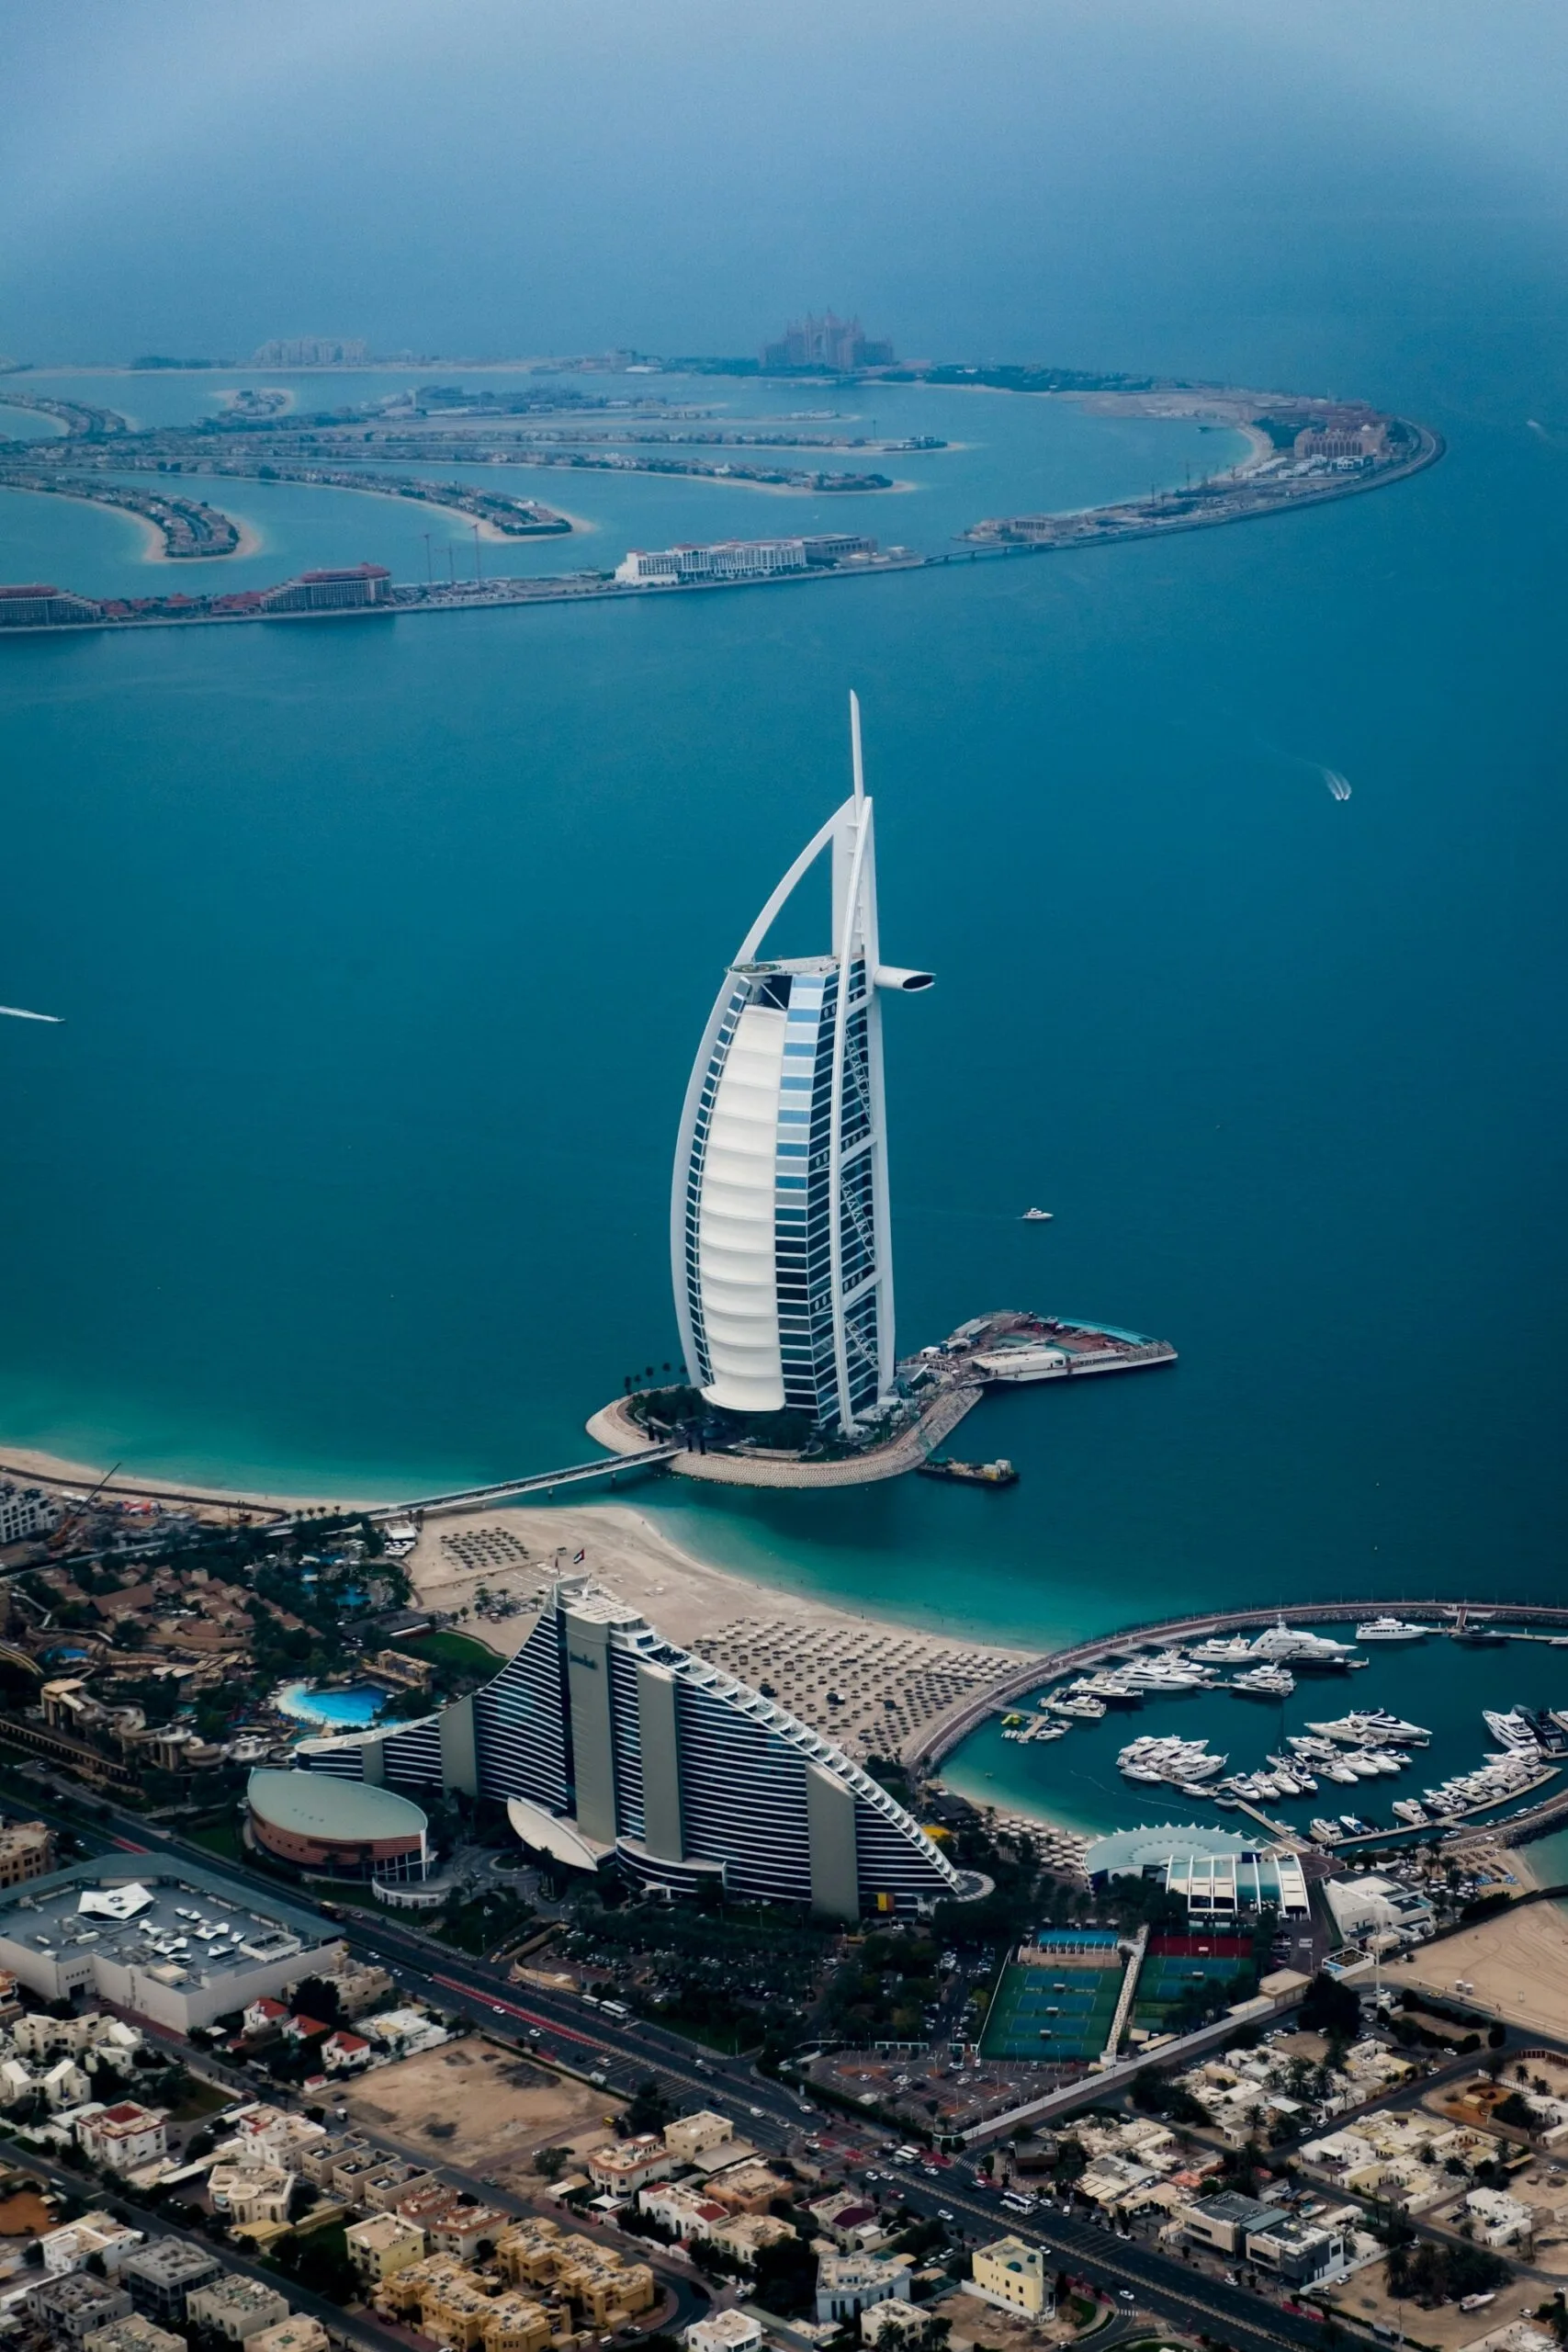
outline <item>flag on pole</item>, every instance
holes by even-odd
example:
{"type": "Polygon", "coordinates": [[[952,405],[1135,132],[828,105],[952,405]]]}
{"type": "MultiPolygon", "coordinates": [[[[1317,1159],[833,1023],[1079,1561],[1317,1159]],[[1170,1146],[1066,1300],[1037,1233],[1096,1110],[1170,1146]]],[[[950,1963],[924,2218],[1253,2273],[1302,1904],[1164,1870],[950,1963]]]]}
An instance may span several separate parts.
{"type": "Polygon", "coordinates": [[[581,1565],[584,1563],[586,1555],[584,1549],[578,1549],[573,1555],[574,1565],[581,1565]]]}

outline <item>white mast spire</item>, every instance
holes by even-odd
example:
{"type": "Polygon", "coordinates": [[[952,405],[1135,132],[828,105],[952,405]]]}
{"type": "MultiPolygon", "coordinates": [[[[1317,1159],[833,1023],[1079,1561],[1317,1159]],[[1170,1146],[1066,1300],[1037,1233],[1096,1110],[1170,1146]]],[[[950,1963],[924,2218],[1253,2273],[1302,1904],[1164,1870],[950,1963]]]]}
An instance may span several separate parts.
{"type": "Polygon", "coordinates": [[[864,800],[864,789],[861,725],[861,711],[857,693],[852,689],[849,695],[851,720],[853,796],[857,808],[864,800]]]}

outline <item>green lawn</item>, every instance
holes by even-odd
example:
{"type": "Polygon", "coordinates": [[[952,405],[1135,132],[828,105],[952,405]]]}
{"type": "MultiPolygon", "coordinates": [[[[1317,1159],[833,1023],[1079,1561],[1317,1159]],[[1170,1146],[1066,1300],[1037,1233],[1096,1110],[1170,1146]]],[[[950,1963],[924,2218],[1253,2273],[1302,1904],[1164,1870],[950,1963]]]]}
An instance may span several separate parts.
{"type": "Polygon", "coordinates": [[[369,1883],[365,1882],[333,1879],[310,1879],[305,1882],[306,1889],[315,1901],[364,1909],[374,1912],[381,1909],[369,1883]]]}
{"type": "Polygon", "coordinates": [[[443,1628],[427,1634],[395,1638],[390,1646],[417,1658],[438,1661],[470,1671],[491,1673],[506,1662],[503,1656],[475,1636],[443,1628]]]}
{"type": "Polygon", "coordinates": [[[231,1820],[192,1829],[186,1833],[192,1842],[226,1860],[236,1861],[247,1861],[251,1859],[243,1843],[238,1822],[231,1820]]]}
{"type": "Polygon", "coordinates": [[[231,2091],[193,2076],[186,2093],[177,2105],[169,2111],[172,2121],[182,2122],[197,2120],[215,2113],[230,2104],[235,2096],[231,2091]]]}

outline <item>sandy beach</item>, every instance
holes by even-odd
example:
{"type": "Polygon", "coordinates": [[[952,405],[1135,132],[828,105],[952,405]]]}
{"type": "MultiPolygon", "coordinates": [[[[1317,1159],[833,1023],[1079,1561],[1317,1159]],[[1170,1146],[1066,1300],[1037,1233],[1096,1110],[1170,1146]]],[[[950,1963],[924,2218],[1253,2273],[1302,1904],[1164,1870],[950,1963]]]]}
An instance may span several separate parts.
{"type": "MultiPolygon", "coordinates": [[[[233,1489],[199,1480],[141,1476],[129,1464],[109,1478],[106,1492],[122,1497],[189,1500],[200,1506],[205,1515],[223,1517],[237,1511],[265,1512],[385,1509],[387,1498],[347,1495],[302,1495],[260,1490],[233,1489]]],[[[115,1465],[86,1464],[36,1448],[0,1443],[0,1477],[55,1485],[84,1493],[97,1485],[115,1465]]]]}
{"type": "MultiPolygon", "coordinates": [[[[429,1520],[406,1564],[421,1605],[444,1611],[473,1607],[477,1586],[528,1602],[558,1566],[570,1572],[577,1551],[586,1553],[582,1569],[649,1617],[669,1638],[688,1646],[742,1619],[758,1619],[806,1628],[882,1633],[900,1629],[897,1620],[845,1608],[705,1564],[681,1547],[650,1518],[626,1503],[489,1510],[429,1520]],[[505,1547],[473,1544],[474,1536],[508,1537],[527,1555],[508,1566],[469,1566],[461,1555],[505,1547]]],[[[521,1644],[533,1619],[523,1613],[480,1626],[480,1638],[509,1656],[521,1644]]],[[[1027,1651],[1005,1652],[1021,1659],[1027,1651]]]]}
{"type": "Polygon", "coordinates": [[[195,558],[175,558],[168,554],[162,531],[151,518],[134,514],[130,518],[142,526],[148,541],[141,560],[153,563],[183,566],[193,561],[225,561],[255,555],[265,551],[267,543],[264,536],[243,517],[225,506],[222,510],[235,526],[239,536],[236,546],[223,552],[195,558]]]}

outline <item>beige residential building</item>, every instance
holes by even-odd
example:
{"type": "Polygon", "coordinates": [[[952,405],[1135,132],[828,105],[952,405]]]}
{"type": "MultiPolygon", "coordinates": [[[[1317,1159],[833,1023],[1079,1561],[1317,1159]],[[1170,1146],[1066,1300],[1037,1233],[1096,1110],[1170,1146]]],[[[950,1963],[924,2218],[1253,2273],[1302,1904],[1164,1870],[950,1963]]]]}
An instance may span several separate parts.
{"type": "Polygon", "coordinates": [[[711,2313],[709,2317],[694,2323],[685,2329],[683,2339],[689,2352],[759,2352],[763,2341],[763,2331],[759,2322],[739,2309],[729,2308],[711,2313]]]}
{"type": "Polygon", "coordinates": [[[214,2164],[208,2174],[209,2191],[213,2210],[226,2217],[236,2225],[286,2222],[296,2176],[277,2164],[264,2159],[214,2164]]]}
{"type": "Polygon", "coordinates": [[[658,2298],[652,2272],[646,2264],[625,2264],[615,2253],[580,2234],[566,2232],[553,2221],[531,2218],[513,2222],[496,2238],[496,2266],[511,2285],[550,2288],[558,2296],[576,2303],[585,2322],[590,2320],[602,2330],[652,2308],[658,2298]]]}
{"type": "Polygon", "coordinates": [[[1048,2319],[1055,2314],[1055,2286],[1044,2248],[1010,2235],[973,2253],[972,2278],[969,2292],[999,2308],[1021,2312],[1032,2320],[1048,2319]]]}
{"type": "Polygon", "coordinates": [[[285,2297],[257,2280],[235,2272],[224,2272],[216,2278],[189,2291],[186,2302],[186,2322],[191,2328],[204,2326],[239,2345],[245,2345],[254,2335],[287,2320],[291,2315],[285,2297]]]}
{"type": "Polygon", "coordinates": [[[96,2164],[124,2176],[166,2155],[165,2117],[163,2110],[144,2109],[135,2101],[124,2101],[84,2115],[76,2125],[76,2138],[84,2152],[96,2164]]]}
{"type": "Polygon", "coordinates": [[[688,2163],[711,2149],[718,2148],[734,2137],[734,2126],[727,2117],[713,2110],[700,2110],[666,2125],[663,2134],[664,2143],[670,2152],[688,2163]]]}
{"type": "Polygon", "coordinates": [[[46,1874],[53,1869],[53,1832],[42,1822],[16,1821],[0,1825],[0,1888],[9,1887],[46,1874]]]}
{"type": "Polygon", "coordinates": [[[330,2352],[330,2341],[325,2328],[318,2319],[302,2314],[291,2314],[288,2319],[246,2339],[244,2352],[330,2352]]]}
{"type": "Polygon", "coordinates": [[[430,2175],[423,2184],[400,2196],[393,2210],[405,2221],[423,2230],[434,2252],[469,2261],[475,2257],[482,2245],[495,2245],[511,2225],[512,2217],[498,2209],[463,2198],[462,2193],[430,2175]]]}
{"type": "Polygon", "coordinates": [[[558,2291],[572,2300],[583,2322],[603,2331],[618,2329],[642,2312],[652,2308],[658,2298],[652,2272],[646,2264],[626,2264],[585,2241],[578,2241],[583,2254],[560,2264],[555,2281],[558,2291]]]}
{"type": "Polygon", "coordinates": [[[791,2185],[760,2160],[750,2160],[710,2175],[705,2184],[705,2193],[734,2212],[766,2213],[775,2199],[790,2197],[791,2185]]]}
{"type": "Polygon", "coordinates": [[[517,2292],[512,2290],[491,2300],[483,2322],[482,2342],[485,2352],[543,2352],[552,2340],[553,2329],[550,2315],[540,2303],[517,2292]]]}
{"type": "Polygon", "coordinates": [[[174,2334],[138,2313],[130,2313],[88,2334],[80,2340],[80,2352],[186,2352],[186,2337],[174,2334]]]}
{"type": "Polygon", "coordinates": [[[452,2257],[434,2254],[422,2262],[395,2268],[377,2288],[374,2305],[383,2315],[415,2323],[422,2333],[459,2352],[478,2346],[484,2352],[541,2352],[562,2336],[558,2324],[540,2302],[512,2289],[492,2294],[491,2284],[452,2257]]]}
{"type": "Polygon", "coordinates": [[[678,2160],[659,2134],[647,2134],[605,2145],[589,2154],[586,2169],[597,2188],[609,2194],[632,2195],[653,2180],[669,2177],[678,2160]]]}
{"type": "Polygon", "coordinates": [[[888,2347],[888,2352],[898,2352],[901,2346],[922,2343],[930,2335],[934,2315],[931,2309],[890,2299],[862,2313],[859,2324],[862,2341],[864,2345],[888,2347]]]}
{"type": "Polygon", "coordinates": [[[707,2197],[705,2191],[680,2184],[656,2183],[637,2192],[637,2208],[661,2227],[669,2229],[684,2243],[707,2237],[729,2217],[728,2209],[707,2197]]]}
{"type": "Polygon", "coordinates": [[[791,2223],[773,2215],[746,2212],[732,2217],[710,2232],[711,2242],[750,2269],[755,2267],[758,2255],[768,2247],[796,2237],[797,2233],[791,2223]]]}
{"type": "Polygon", "coordinates": [[[372,2288],[395,2272],[423,2259],[427,2250],[424,2231],[394,2212],[377,2212],[344,2228],[345,2249],[361,2280],[372,2288]]]}

